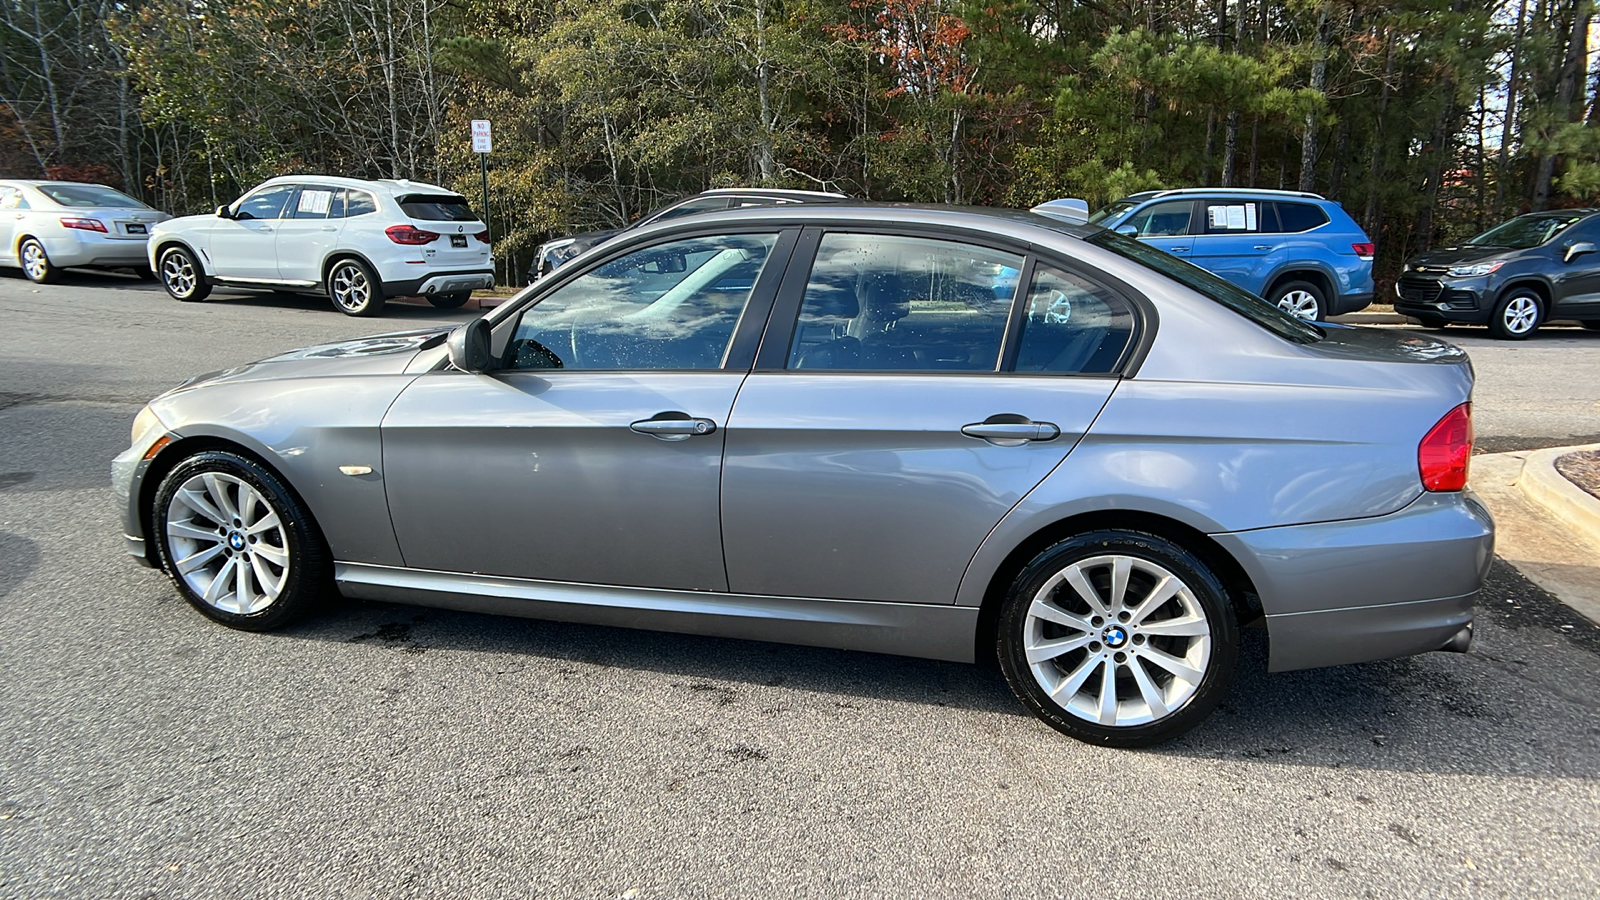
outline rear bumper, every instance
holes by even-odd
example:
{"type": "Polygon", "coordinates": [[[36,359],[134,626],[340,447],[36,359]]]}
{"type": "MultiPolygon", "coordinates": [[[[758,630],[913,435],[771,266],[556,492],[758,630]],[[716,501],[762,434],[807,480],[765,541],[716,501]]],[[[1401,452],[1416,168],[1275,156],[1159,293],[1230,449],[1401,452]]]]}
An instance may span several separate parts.
{"type": "Polygon", "coordinates": [[[1214,536],[1247,570],[1261,599],[1270,641],[1269,671],[1280,671],[1377,660],[1443,649],[1472,621],[1474,600],[1492,561],[1494,528],[1490,515],[1470,492],[1425,494],[1399,512],[1373,518],[1264,529],[1214,536]]]}
{"type": "Polygon", "coordinates": [[[59,267],[142,267],[147,265],[147,240],[121,238],[105,238],[91,232],[85,232],[83,236],[45,237],[41,241],[52,264],[59,267]]]}
{"type": "Polygon", "coordinates": [[[385,296],[420,296],[438,293],[450,293],[464,290],[485,289],[494,287],[494,273],[492,269],[480,269],[432,273],[425,277],[395,282],[384,281],[385,296]]]}
{"type": "Polygon", "coordinates": [[[1327,315],[1337,315],[1356,312],[1366,308],[1373,302],[1375,292],[1369,291],[1342,294],[1329,303],[1332,308],[1328,311],[1327,315]]]}

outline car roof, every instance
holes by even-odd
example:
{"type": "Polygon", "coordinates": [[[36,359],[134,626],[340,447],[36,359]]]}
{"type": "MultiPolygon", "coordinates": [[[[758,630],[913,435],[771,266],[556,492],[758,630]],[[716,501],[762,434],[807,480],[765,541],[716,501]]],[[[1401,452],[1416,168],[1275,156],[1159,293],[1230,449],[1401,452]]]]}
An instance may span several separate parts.
{"type": "Polygon", "coordinates": [[[844,193],[797,189],[789,189],[754,187],[732,187],[730,188],[715,188],[704,191],[694,196],[738,195],[817,200],[851,199],[844,193]]]}
{"type": "Polygon", "coordinates": [[[1210,195],[1219,196],[1262,196],[1272,198],[1285,197],[1321,201],[1328,199],[1313,192],[1250,188],[1194,187],[1140,192],[1126,196],[1122,201],[1142,201],[1162,197],[1198,197],[1210,195]]]}
{"type": "Polygon", "coordinates": [[[339,176],[307,174],[277,176],[262,182],[257,188],[272,185],[312,182],[325,185],[383,192],[397,196],[415,193],[440,194],[460,196],[458,191],[429,183],[404,179],[388,179],[370,180],[339,176]]]}
{"type": "Polygon", "coordinates": [[[929,226],[954,228],[1008,236],[1020,240],[1038,237],[1040,229],[1078,239],[1103,231],[1099,226],[1073,224],[1027,211],[1015,209],[928,204],[881,202],[847,199],[839,202],[744,208],[710,212],[650,224],[639,229],[640,233],[671,230],[680,227],[697,227],[719,223],[749,224],[753,221],[771,220],[776,224],[791,225],[929,226]]]}

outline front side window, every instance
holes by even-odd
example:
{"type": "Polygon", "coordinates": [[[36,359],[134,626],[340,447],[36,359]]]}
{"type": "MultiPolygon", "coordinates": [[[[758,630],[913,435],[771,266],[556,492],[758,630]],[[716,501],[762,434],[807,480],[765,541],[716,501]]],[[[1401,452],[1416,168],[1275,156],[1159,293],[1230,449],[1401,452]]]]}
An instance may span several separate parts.
{"type": "Polygon", "coordinates": [[[1041,263],[1037,265],[1025,306],[1014,371],[1077,374],[1104,374],[1114,372],[1133,338],[1134,318],[1132,307],[1119,296],[1074,274],[1041,263]]]}
{"type": "Polygon", "coordinates": [[[1140,237],[1160,237],[1185,235],[1189,233],[1193,204],[1190,200],[1164,202],[1153,204],[1132,215],[1118,230],[1124,230],[1131,225],[1134,230],[1134,234],[1140,237]]]}
{"type": "Polygon", "coordinates": [[[275,219],[279,218],[291,195],[296,193],[298,187],[290,185],[281,185],[258,191],[240,202],[233,217],[240,220],[255,219],[275,219]]]}
{"type": "Polygon", "coordinates": [[[808,282],[790,352],[787,368],[812,370],[995,371],[1023,257],[968,244],[924,238],[831,232],[822,238],[808,282]]]}
{"type": "Polygon", "coordinates": [[[776,240],[777,234],[751,234],[682,239],[641,249],[605,263],[561,286],[522,314],[508,352],[508,367],[520,369],[655,370],[710,370],[720,368],[740,318],[776,240]]]}

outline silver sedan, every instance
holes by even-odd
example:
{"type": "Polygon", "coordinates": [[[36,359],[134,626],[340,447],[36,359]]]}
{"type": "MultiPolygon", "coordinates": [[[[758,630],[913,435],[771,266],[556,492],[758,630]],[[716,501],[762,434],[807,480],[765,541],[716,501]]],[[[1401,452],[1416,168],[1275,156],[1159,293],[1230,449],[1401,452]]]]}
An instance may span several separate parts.
{"type": "Polygon", "coordinates": [[[1175,736],[1203,721],[1232,684],[1242,626],[1266,628],[1273,671],[1468,648],[1475,597],[1492,558],[1493,522],[1466,487],[1473,371],[1461,350],[1426,336],[1305,323],[1205,272],[1115,233],[1023,213],[842,204],[713,214],[645,228],[590,251],[490,314],[454,330],[397,334],[307,349],[192,380],[143,409],[112,471],[132,555],[169,573],[178,592],[203,614],[237,629],[272,629],[310,610],[325,592],[429,606],[999,664],[1022,702],[1059,731],[1098,744],[1139,747],[1175,736]]]}
{"type": "Polygon", "coordinates": [[[150,228],[172,217],[110,187],[98,184],[54,181],[0,180],[0,266],[19,267],[31,281],[42,283],[54,281],[63,267],[132,268],[141,272],[149,271],[145,253],[150,228]]]}

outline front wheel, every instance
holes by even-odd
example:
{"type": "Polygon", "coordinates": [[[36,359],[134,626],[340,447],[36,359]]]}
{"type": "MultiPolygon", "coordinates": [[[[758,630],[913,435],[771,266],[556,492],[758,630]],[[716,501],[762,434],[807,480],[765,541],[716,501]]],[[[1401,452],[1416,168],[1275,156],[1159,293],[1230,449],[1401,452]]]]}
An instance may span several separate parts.
{"type": "Polygon", "coordinates": [[[381,283],[366,265],[356,259],[345,259],[338,262],[330,269],[327,280],[328,295],[334,306],[347,315],[355,317],[372,317],[380,315],[385,304],[381,283]]]}
{"type": "Polygon", "coordinates": [[[461,308],[471,297],[472,291],[459,291],[447,293],[438,293],[427,295],[429,302],[437,308],[448,309],[461,308]]]}
{"type": "Polygon", "coordinates": [[[19,257],[24,274],[31,281],[42,284],[58,281],[60,271],[50,260],[41,242],[31,237],[25,239],[19,246],[19,257]]]}
{"type": "Polygon", "coordinates": [[[206,451],[180,462],[161,482],[152,516],[152,536],[158,545],[162,564],[181,595],[202,614],[231,627],[254,631],[270,630],[297,618],[315,603],[328,576],[327,556],[310,515],[276,475],[250,459],[225,451],[206,451]]]}
{"type": "Polygon", "coordinates": [[[1323,319],[1326,308],[1325,300],[1320,288],[1310,282],[1302,281],[1290,281],[1277,288],[1271,302],[1284,311],[1301,319],[1309,321],[1318,321],[1323,319]]]}
{"type": "Polygon", "coordinates": [[[158,273],[162,284],[171,297],[184,302],[203,301],[209,294],[211,289],[190,251],[182,247],[173,247],[161,253],[158,273]]]}
{"type": "Polygon", "coordinates": [[[1543,319],[1543,305],[1538,295],[1528,290],[1514,290],[1496,304],[1487,324],[1492,337],[1505,340],[1522,340],[1528,338],[1538,329],[1543,319]]]}
{"type": "Polygon", "coordinates": [[[1001,668],[1014,692],[1040,719],[1065,734],[1093,744],[1121,747],[1148,746],[1176,737],[1201,723],[1224,697],[1231,685],[1238,656],[1238,631],[1233,611],[1220,580],[1193,552],[1163,537],[1136,531],[1104,530],[1077,535],[1045,550],[1018,575],[1000,612],[996,647],[1001,668]]]}

